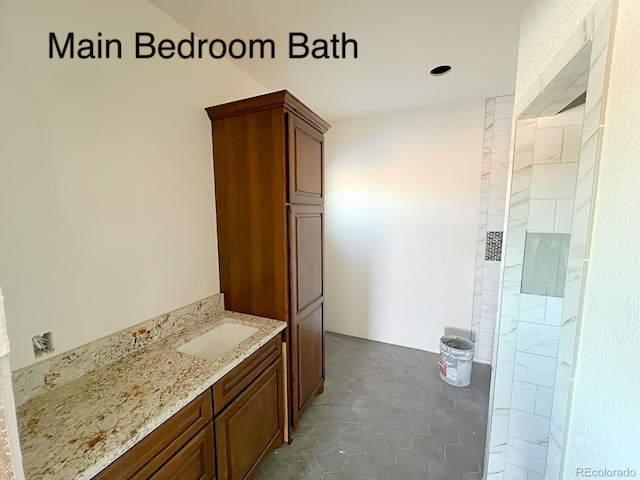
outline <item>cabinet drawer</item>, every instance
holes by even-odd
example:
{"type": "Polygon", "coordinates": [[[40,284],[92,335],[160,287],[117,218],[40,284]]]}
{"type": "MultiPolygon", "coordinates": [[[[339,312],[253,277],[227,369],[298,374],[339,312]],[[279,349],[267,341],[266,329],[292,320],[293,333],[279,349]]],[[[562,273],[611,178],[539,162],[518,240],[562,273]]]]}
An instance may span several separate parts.
{"type": "Polygon", "coordinates": [[[213,422],[209,422],[206,427],[202,430],[180,450],[151,477],[151,480],[210,480],[215,477],[215,456],[213,436],[213,422]]]}
{"type": "Polygon", "coordinates": [[[140,480],[149,478],[176,453],[200,430],[213,419],[211,393],[208,389],[201,395],[156,429],[94,478],[94,480],[108,480],[112,479],[125,480],[140,480]]]}
{"type": "Polygon", "coordinates": [[[281,355],[282,346],[279,334],[226,375],[213,386],[213,396],[214,412],[216,415],[221,411],[252,382],[277,358],[281,355]]]}

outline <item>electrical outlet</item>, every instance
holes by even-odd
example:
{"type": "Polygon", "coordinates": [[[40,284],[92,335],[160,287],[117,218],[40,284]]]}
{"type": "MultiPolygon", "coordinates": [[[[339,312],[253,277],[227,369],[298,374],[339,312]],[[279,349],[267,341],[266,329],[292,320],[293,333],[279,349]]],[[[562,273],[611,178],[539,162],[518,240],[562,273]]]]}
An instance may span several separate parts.
{"type": "Polygon", "coordinates": [[[40,335],[36,335],[32,337],[32,343],[35,359],[51,353],[54,351],[53,344],[52,336],[52,332],[48,332],[40,335]]]}

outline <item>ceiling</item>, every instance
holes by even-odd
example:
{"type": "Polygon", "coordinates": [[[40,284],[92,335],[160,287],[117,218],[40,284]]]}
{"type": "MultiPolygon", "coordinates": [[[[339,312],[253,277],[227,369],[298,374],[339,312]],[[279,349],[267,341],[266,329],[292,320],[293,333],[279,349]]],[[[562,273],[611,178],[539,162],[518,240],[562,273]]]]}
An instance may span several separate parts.
{"type": "Polygon", "coordinates": [[[200,38],[242,39],[271,38],[276,42],[276,58],[232,60],[243,70],[270,90],[288,89],[328,120],[346,118],[388,111],[448,104],[514,93],[521,0],[179,0],[149,0],[155,5],[200,38]],[[288,32],[304,32],[312,39],[329,37],[344,32],[358,41],[358,59],[288,59],[288,32]],[[454,66],[450,74],[440,77],[429,76],[430,69],[442,63],[454,66]]]}

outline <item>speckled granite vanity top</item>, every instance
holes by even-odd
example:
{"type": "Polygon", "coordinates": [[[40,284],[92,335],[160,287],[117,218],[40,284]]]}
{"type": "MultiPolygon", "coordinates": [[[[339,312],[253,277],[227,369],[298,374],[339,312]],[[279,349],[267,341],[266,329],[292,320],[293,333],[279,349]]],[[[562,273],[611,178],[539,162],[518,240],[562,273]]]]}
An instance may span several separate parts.
{"type": "Polygon", "coordinates": [[[18,414],[24,467],[27,479],[90,479],[222,377],[285,328],[284,322],[225,311],[221,311],[182,330],[60,386],[25,401],[18,409],[18,414]],[[214,361],[209,361],[179,352],[178,348],[194,338],[225,322],[232,322],[254,327],[259,330],[214,361]]]}

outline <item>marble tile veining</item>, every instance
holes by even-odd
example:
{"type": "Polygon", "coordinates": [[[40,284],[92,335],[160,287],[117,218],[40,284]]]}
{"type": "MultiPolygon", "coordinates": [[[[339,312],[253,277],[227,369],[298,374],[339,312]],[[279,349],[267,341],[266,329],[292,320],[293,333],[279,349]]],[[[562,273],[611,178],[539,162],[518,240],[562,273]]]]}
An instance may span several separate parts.
{"type": "Polygon", "coordinates": [[[556,358],[521,352],[516,352],[516,359],[513,379],[516,381],[525,382],[549,388],[553,388],[555,379],[556,367],[557,362],[556,358]]]}
{"type": "Polygon", "coordinates": [[[540,164],[556,163],[560,162],[562,149],[563,137],[563,128],[549,128],[547,129],[540,129],[536,132],[536,136],[534,154],[534,164],[540,164]]]}
{"type": "Polygon", "coordinates": [[[549,165],[534,165],[533,180],[531,184],[531,199],[559,199],[564,198],[569,199],[573,199],[575,195],[576,183],[578,172],[578,166],[576,163],[549,165]]]}
{"type": "Polygon", "coordinates": [[[524,412],[534,413],[536,408],[537,386],[527,383],[514,381],[512,388],[511,407],[524,412]]]}
{"type": "Polygon", "coordinates": [[[526,412],[522,412],[512,408],[510,415],[509,436],[540,445],[547,446],[550,428],[550,419],[526,412]]]}
{"type": "Polygon", "coordinates": [[[223,311],[191,323],[180,331],[152,343],[125,356],[27,401],[17,409],[25,472],[28,479],[90,479],[222,377],[285,328],[286,323],[238,313],[223,311]],[[176,351],[178,347],[219,325],[233,321],[259,330],[214,361],[209,361],[176,351]]]}
{"type": "Polygon", "coordinates": [[[557,356],[560,331],[560,327],[556,326],[538,324],[522,322],[518,327],[518,340],[517,350],[523,352],[535,354],[554,358],[557,356]]]}

